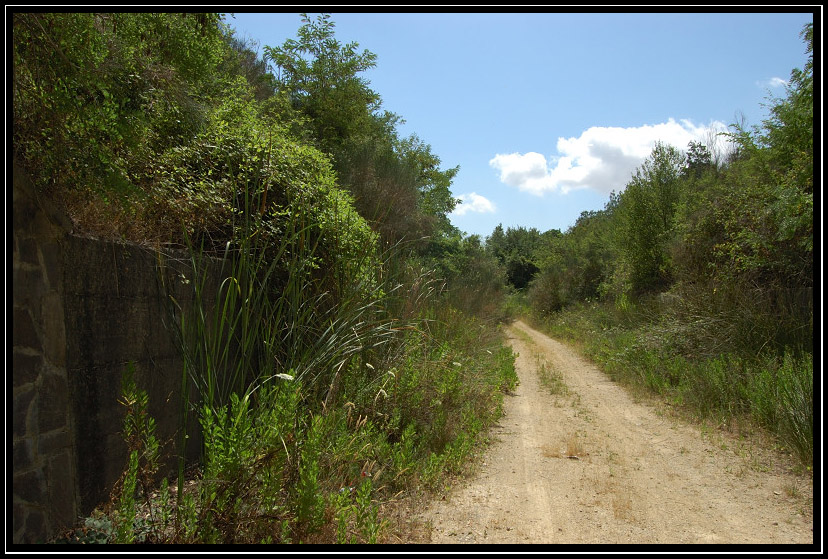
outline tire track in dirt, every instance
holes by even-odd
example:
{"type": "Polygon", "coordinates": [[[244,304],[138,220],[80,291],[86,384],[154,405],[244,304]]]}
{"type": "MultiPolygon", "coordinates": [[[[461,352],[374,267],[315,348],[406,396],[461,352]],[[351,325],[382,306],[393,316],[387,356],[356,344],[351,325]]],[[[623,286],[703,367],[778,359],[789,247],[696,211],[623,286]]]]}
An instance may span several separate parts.
{"type": "Polygon", "coordinates": [[[507,331],[517,357],[516,366],[521,382],[515,393],[505,397],[503,417],[491,432],[493,439],[474,475],[419,515],[431,527],[431,543],[723,543],[813,544],[813,486],[810,478],[794,475],[777,464],[772,453],[722,433],[703,435],[701,428],[659,415],[651,405],[639,403],[571,349],[517,321],[507,331]],[[566,388],[554,396],[539,377],[540,372],[557,372],[566,388]]]}

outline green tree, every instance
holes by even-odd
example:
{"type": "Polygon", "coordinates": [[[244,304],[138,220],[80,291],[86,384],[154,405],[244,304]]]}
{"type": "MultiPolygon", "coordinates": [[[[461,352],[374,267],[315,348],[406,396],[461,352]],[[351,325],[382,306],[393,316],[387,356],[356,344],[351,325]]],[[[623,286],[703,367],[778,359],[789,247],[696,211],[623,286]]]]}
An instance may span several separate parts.
{"type": "Polygon", "coordinates": [[[806,47],[807,60],[803,69],[793,69],[786,89],[786,98],[773,99],[770,109],[771,117],[764,121],[755,141],[760,145],[769,147],[769,162],[776,181],[781,182],[790,187],[795,187],[805,193],[813,193],[813,24],[808,24],[803,28],[801,35],[806,47]]]}
{"type": "Polygon", "coordinates": [[[542,247],[537,251],[539,271],[533,279],[527,296],[533,308],[543,314],[554,312],[573,302],[601,297],[605,292],[615,259],[615,255],[610,238],[609,231],[611,224],[609,211],[605,210],[582,212],[575,224],[564,233],[557,230],[546,231],[542,236],[542,247]]]}
{"type": "Polygon", "coordinates": [[[435,221],[433,229],[435,233],[451,233],[452,229],[448,216],[454,209],[458,202],[453,196],[450,189],[451,183],[459,171],[459,166],[444,170],[440,169],[441,159],[433,153],[430,145],[422,141],[417,135],[413,134],[399,142],[399,153],[404,163],[415,171],[415,184],[418,195],[418,209],[424,214],[431,217],[435,221]]]}
{"type": "Polygon", "coordinates": [[[617,245],[627,267],[631,287],[635,293],[662,288],[670,283],[672,276],[667,245],[673,231],[674,217],[680,197],[680,177],[684,168],[685,156],[673,146],[657,142],[650,156],[635,172],[633,177],[619,197],[618,211],[620,215],[620,225],[617,245]]]}
{"type": "Polygon", "coordinates": [[[709,315],[729,326],[729,339],[740,340],[735,346],[746,352],[755,352],[758,347],[775,348],[781,352],[788,346],[808,347],[812,344],[813,302],[813,126],[812,26],[808,25],[801,32],[806,45],[807,60],[803,70],[794,69],[784,98],[773,99],[769,108],[770,117],[750,130],[743,124],[733,124],[729,137],[737,144],[737,154],[724,168],[695,180],[680,207],[672,253],[685,299],[693,304],[697,316],[709,315]]]}
{"type": "Polygon", "coordinates": [[[381,235],[385,242],[393,244],[402,240],[410,242],[420,250],[428,250],[428,244],[443,236],[452,236],[456,233],[447,216],[457,203],[450,190],[450,185],[459,168],[440,170],[440,159],[431,152],[431,147],[414,136],[399,140],[395,127],[400,117],[386,112],[382,117],[375,117],[375,133],[349,141],[336,167],[341,182],[354,196],[357,209],[381,235]]]}
{"type": "Polygon", "coordinates": [[[264,46],[265,58],[276,66],[276,81],[280,89],[286,92],[294,108],[307,116],[315,139],[322,150],[336,157],[344,141],[360,134],[370,127],[371,116],[380,106],[380,96],[368,87],[368,81],[358,74],[374,67],[376,63],[376,55],[366,50],[358,52],[359,43],[353,42],[344,45],[335,38],[335,25],[329,14],[320,14],[314,21],[303,12],[297,39],[289,39],[278,47],[264,46]]]}
{"type": "MultiPolygon", "coordinates": [[[[396,129],[402,118],[387,111],[381,112],[381,98],[360,74],[376,65],[376,55],[366,50],[359,53],[357,42],[343,44],[335,38],[335,26],[329,14],[322,14],[314,20],[304,13],[297,40],[288,40],[280,47],[265,47],[265,55],[276,67],[279,90],[286,95],[293,109],[306,117],[312,138],[321,148],[332,156],[334,167],[342,183],[354,196],[357,209],[390,244],[403,239],[412,241],[453,234],[448,215],[454,208],[457,200],[451,195],[450,185],[460,168],[440,169],[440,159],[415,135],[400,139],[396,129]]],[[[423,250],[428,243],[421,242],[417,245],[423,250]]]]}
{"type": "Polygon", "coordinates": [[[808,58],[803,70],[793,69],[785,98],[775,99],[770,107],[770,117],[751,131],[735,124],[731,137],[738,145],[740,157],[731,164],[724,178],[727,185],[714,203],[722,238],[715,246],[713,255],[720,265],[722,277],[747,280],[767,285],[809,287],[813,285],[813,74],[812,25],[806,25],[802,32],[808,58]]]}
{"type": "Polygon", "coordinates": [[[152,165],[154,154],[191,137],[203,126],[201,97],[212,92],[217,81],[214,69],[226,51],[219,14],[122,13],[14,13],[13,18],[13,96],[15,152],[44,190],[56,186],[67,191],[93,190],[105,199],[131,196],[152,165]]]}
{"type": "Polygon", "coordinates": [[[500,223],[486,240],[486,250],[499,261],[505,268],[508,283],[517,289],[525,289],[539,270],[538,263],[538,251],[541,246],[541,233],[535,228],[527,229],[523,227],[509,228],[505,231],[500,223]]]}
{"type": "Polygon", "coordinates": [[[610,216],[606,210],[582,212],[575,224],[567,232],[567,236],[572,242],[572,262],[570,266],[573,270],[570,282],[570,291],[576,299],[592,299],[601,296],[611,273],[611,266],[615,258],[615,252],[610,240],[609,234],[610,216]]]}
{"type": "Polygon", "coordinates": [[[706,172],[710,171],[714,166],[712,155],[707,147],[700,142],[692,141],[688,145],[688,149],[686,155],[686,166],[682,173],[682,177],[689,178],[698,179],[706,172]]]}
{"type": "Polygon", "coordinates": [[[253,50],[258,43],[237,37],[234,31],[229,31],[227,39],[230,49],[218,72],[244,76],[254,91],[254,96],[257,101],[263,101],[274,96],[277,89],[277,83],[274,75],[269,71],[267,61],[253,50]]]}

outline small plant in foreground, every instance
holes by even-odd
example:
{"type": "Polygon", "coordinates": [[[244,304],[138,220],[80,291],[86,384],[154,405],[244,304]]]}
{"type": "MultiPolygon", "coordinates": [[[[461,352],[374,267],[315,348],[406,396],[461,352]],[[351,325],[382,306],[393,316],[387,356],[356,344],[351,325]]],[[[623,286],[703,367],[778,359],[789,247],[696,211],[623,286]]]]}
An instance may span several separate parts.
{"type": "Polygon", "coordinates": [[[114,538],[117,543],[132,543],[136,538],[135,528],[137,496],[140,483],[140,493],[144,498],[146,506],[150,507],[150,492],[155,482],[154,478],[159,468],[159,443],[155,435],[155,422],[148,412],[148,395],[146,391],[138,389],[134,377],[134,364],[129,362],[122,376],[122,395],[121,404],[126,407],[123,435],[130,453],[127,469],[123,479],[117,506],[114,538]]]}

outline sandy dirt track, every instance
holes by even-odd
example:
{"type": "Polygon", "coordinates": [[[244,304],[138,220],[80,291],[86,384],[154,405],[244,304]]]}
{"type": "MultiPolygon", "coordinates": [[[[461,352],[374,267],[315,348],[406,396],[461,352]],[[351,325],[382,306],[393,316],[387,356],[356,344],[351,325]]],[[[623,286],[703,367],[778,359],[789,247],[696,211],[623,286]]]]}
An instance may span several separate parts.
{"type": "Polygon", "coordinates": [[[728,433],[691,425],[658,411],[656,406],[638,401],[571,349],[517,321],[507,330],[513,350],[519,354],[516,364],[521,383],[515,393],[505,397],[505,415],[491,432],[494,440],[474,473],[441,499],[429,504],[419,519],[429,526],[431,543],[621,544],[813,544],[813,486],[811,478],[795,475],[775,453],[728,433]],[[542,378],[557,372],[565,385],[554,394],[542,378]]]}

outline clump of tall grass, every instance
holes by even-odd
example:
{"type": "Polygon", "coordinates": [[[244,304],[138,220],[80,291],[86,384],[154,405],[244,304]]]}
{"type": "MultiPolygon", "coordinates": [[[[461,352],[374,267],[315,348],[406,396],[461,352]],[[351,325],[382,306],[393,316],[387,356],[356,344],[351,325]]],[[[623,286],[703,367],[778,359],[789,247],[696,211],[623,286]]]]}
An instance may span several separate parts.
{"type": "MultiPolygon", "coordinates": [[[[375,543],[383,540],[390,523],[380,515],[385,503],[418,487],[438,487],[445,473],[460,473],[481,442],[485,429],[499,418],[503,395],[517,385],[513,353],[504,345],[502,333],[486,320],[476,319],[446,305],[424,271],[412,273],[412,266],[399,266],[405,274],[388,274],[380,295],[357,307],[332,307],[322,322],[305,324],[307,334],[323,338],[322,347],[331,347],[319,333],[334,336],[337,320],[352,327],[362,343],[360,350],[346,348],[323,363],[343,366],[326,371],[312,368],[268,369],[265,375],[254,375],[263,357],[246,361],[250,369],[231,367],[227,371],[250,385],[224,383],[218,367],[207,369],[217,376],[193,379],[195,390],[205,390],[189,412],[195,414],[204,444],[197,477],[184,480],[181,468],[177,488],[163,480],[161,489],[144,503],[135,502],[131,490],[123,494],[115,524],[119,532],[102,541],[138,541],[131,530],[141,529],[159,543],[375,543]],[[144,527],[130,521],[129,516],[139,517],[139,509],[161,511],[151,518],[164,518],[163,523],[144,527]],[[408,310],[409,322],[391,321],[387,313],[408,310]],[[422,289],[417,308],[409,308],[405,293],[414,294],[422,289]],[[370,336],[370,318],[374,319],[375,334],[370,336]],[[415,279],[403,288],[402,278],[415,279]]],[[[254,336],[253,329],[232,330],[248,320],[229,316],[223,329],[197,328],[179,331],[180,343],[219,344],[219,349],[184,347],[204,361],[188,357],[187,367],[233,351],[244,341],[229,334],[254,336]]],[[[204,289],[193,307],[181,306],[182,315],[206,325],[215,309],[253,312],[233,303],[226,291],[204,289]]],[[[258,329],[258,337],[244,347],[256,350],[273,349],[264,342],[280,339],[262,335],[268,329],[258,329]]],[[[128,468],[127,487],[134,487],[141,471],[134,459],[128,468]]],[[[242,294],[233,280],[223,282],[242,294]]],[[[256,317],[286,316],[259,312],[256,317]]],[[[308,346],[319,347],[319,341],[307,340],[308,346]]],[[[200,374],[196,369],[184,369],[188,375],[200,374]]],[[[109,521],[94,519],[96,527],[109,521]]],[[[132,395],[129,401],[145,401],[132,395]]]]}
{"type": "Polygon", "coordinates": [[[811,465],[813,458],[813,363],[811,355],[798,356],[787,352],[783,357],[768,357],[760,361],[746,388],[747,397],[751,403],[751,412],[760,422],[779,434],[788,446],[799,456],[803,463],[811,465]]]}
{"type": "MultiPolygon", "coordinates": [[[[193,298],[189,304],[172,299],[174,316],[170,323],[183,357],[182,407],[195,400],[194,410],[182,409],[182,419],[195,413],[203,435],[201,491],[191,506],[200,512],[193,518],[200,540],[218,543],[262,536],[281,541],[304,537],[318,528],[324,505],[317,494],[319,451],[323,435],[317,416],[336,400],[343,373],[354,357],[369,350],[376,351],[393,339],[400,327],[380,306],[397,287],[378,282],[367,264],[339,268],[350,276],[331,278],[332,270],[319,272],[316,254],[320,239],[301,204],[293,205],[299,210],[285,213],[277,243],[264,241],[250,212],[244,212],[237,235],[219,258],[191,245],[188,280],[193,298]],[[284,524],[278,534],[245,529],[267,510],[266,517],[284,524]],[[195,398],[186,393],[189,386],[195,386],[195,398]],[[218,276],[218,285],[211,290],[210,280],[218,276]]],[[[364,261],[373,266],[381,263],[370,245],[365,247],[364,261]]],[[[178,502],[183,505],[183,460],[179,467],[178,502]]],[[[197,536],[181,533],[184,539],[197,536]]],[[[182,438],[188,430],[182,424],[182,438]]]]}

